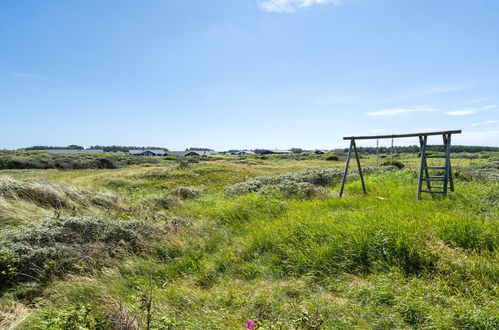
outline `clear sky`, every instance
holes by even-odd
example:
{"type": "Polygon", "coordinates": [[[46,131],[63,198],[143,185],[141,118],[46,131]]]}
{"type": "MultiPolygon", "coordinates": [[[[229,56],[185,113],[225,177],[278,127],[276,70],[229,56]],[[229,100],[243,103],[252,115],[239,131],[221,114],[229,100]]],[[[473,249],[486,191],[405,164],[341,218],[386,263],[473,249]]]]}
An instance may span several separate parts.
{"type": "MultiPolygon", "coordinates": [[[[16,148],[33,145],[157,145],[175,149],[197,146],[221,150],[233,148],[334,148],[344,146],[342,136],[356,134],[386,134],[462,128],[465,134],[455,137],[454,143],[499,146],[499,0],[146,0],[6,0],[0,2],[0,148],[16,148]]],[[[415,144],[416,140],[398,140],[396,144],[415,144]]]]}

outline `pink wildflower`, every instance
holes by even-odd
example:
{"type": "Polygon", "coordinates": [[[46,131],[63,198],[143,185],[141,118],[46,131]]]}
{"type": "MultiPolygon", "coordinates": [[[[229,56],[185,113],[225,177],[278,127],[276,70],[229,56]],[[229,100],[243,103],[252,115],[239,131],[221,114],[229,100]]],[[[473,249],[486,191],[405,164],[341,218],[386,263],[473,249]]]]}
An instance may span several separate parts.
{"type": "Polygon", "coordinates": [[[257,322],[253,321],[248,321],[246,324],[246,329],[249,330],[255,330],[255,323],[257,322]]]}

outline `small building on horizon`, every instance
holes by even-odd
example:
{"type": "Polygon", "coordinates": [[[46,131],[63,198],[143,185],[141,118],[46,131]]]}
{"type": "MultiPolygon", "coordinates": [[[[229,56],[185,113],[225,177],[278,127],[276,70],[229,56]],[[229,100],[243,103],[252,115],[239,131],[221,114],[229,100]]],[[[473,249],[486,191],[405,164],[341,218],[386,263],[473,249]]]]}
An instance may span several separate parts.
{"type": "Polygon", "coordinates": [[[206,157],[214,155],[217,155],[218,153],[214,151],[202,150],[189,150],[185,151],[173,151],[167,154],[169,155],[177,157],[206,157]]]}
{"type": "Polygon", "coordinates": [[[241,150],[239,151],[235,151],[230,153],[231,155],[244,156],[252,155],[256,154],[255,152],[248,150],[241,150]]]}
{"type": "Polygon", "coordinates": [[[166,150],[152,149],[146,149],[144,150],[129,150],[129,154],[131,155],[138,156],[164,156],[168,154],[164,151],[166,150]]]}

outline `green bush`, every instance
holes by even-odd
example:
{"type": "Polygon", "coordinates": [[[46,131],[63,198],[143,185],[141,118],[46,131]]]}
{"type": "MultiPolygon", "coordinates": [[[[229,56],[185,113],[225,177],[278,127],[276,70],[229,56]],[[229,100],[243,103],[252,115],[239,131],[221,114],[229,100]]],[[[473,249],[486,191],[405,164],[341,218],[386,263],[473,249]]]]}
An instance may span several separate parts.
{"type": "Polygon", "coordinates": [[[327,190],[323,187],[314,185],[310,183],[306,182],[298,182],[290,180],[285,180],[274,186],[267,186],[266,189],[261,190],[261,192],[267,192],[277,191],[282,194],[283,197],[290,198],[312,198],[318,196],[327,194],[327,190]]]}
{"type": "Polygon", "coordinates": [[[17,230],[3,232],[0,237],[0,286],[5,287],[17,283],[29,281],[43,281],[54,275],[59,275],[72,270],[81,265],[99,265],[105,256],[110,256],[121,250],[138,253],[145,248],[144,238],[153,234],[150,226],[138,221],[112,222],[102,218],[88,217],[64,217],[59,219],[49,219],[39,224],[29,225],[21,227],[17,230]]]}
{"type": "Polygon", "coordinates": [[[160,210],[168,210],[173,208],[177,206],[181,203],[181,201],[177,196],[169,195],[157,195],[150,197],[147,201],[147,203],[152,206],[153,209],[160,210]]]}
{"type": "MultiPolygon", "coordinates": [[[[297,195],[311,196],[321,194],[325,189],[313,189],[309,186],[320,187],[328,187],[339,181],[343,175],[343,169],[332,169],[316,168],[314,169],[308,169],[298,172],[284,174],[274,177],[268,177],[264,176],[256,178],[230,186],[226,190],[227,195],[239,195],[254,192],[268,193],[268,192],[276,189],[286,194],[286,187],[292,190],[291,195],[299,190],[302,190],[297,195]]],[[[391,171],[395,167],[385,167],[383,168],[371,166],[367,166],[362,169],[364,173],[391,171]]],[[[351,171],[349,175],[355,175],[356,171],[351,171]]]]}
{"type": "Polygon", "coordinates": [[[401,169],[405,168],[405,164],[403,162],[396,160],[391,160],[382,163],[381,166],[393,166],[399,169],[401,169]]]}
{"type": "Polygon", "coordinates": [[[171,194],[179,197],[183,199],[194,199],[199,197],[203,195],[203,190],[199,188],[193,187],[187,187],[181,186],[172,190],[171,194]]]}
{"type": "Polygon", "coordinates": [[[45,329],[57,329],[70,330],[74,329],[83,330],[103,330],[112,328],[112,324],[106,315],[91,305],[78,305],[74,306],[71,306],[60,312],[52,311],[48,311],[42,314],[38,323],[41,326],[45,329]]]}
{"type": "MultiPolygon", "coordinates": [[[[298,183],[307,183],[313,186],[320,186],[325,187],[331,185],[334,179],[339,179],[342,175],[342,170],[338,169],[327,169],[317,168],[315,169],[309,169],[298,172],[285,174],[274,177],[267,177],[263,176],[244,182],[236,184],[227,188],[226,192],[230,195],[238,195],[253,192],[267,192],[269,188],[281,186],[283,189],[286,185],[291,187],[291,182],[298,183]]],[[[305,189],[304,184],[301,189],[305,189]]],[[[294,185],[295,189],[298,186],[294,185]]]]}
{"type": "Polygon", "coordinates": [[[326,155],[324,158],[324,160],[329,161],[338,161],[341,159],[336,155],[326,155]]]}

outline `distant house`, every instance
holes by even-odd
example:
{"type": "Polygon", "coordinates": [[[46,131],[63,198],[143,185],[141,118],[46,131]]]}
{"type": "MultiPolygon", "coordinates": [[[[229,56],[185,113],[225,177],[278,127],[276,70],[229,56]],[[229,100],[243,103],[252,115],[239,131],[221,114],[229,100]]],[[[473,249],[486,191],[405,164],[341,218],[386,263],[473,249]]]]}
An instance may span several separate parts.
{"type": "Polygon", "coordinates": [[[316,150],[315,149],[314,154],[318,154],[321,155],[329,153],[329,151],[327,150],[316,150]]]}
{"type": "Polygon", "coordinates": [[[174,151],[170,153],[169,154],[176,157],[191,157],[195,156],[200,157],[205,157],[218,154],[217,153],[217,152],[212,151],[200,150],[190,150],[186,151],[174,151]]]}
{"type": "Polygon", "coordinates": [[[275,149],[277,150],[269,150],[271,154],[290,154],[293,153],[289,150],[279,150],[275,149]]]}
{"type": "Polygon", "coordinates": [[[144,150],[129,150],[129,154],[131,155],[140,156],[165,156],[167,153],[163,150],[148,149],[144,150]]]}
{"type": "Polygon", "coordinates": [[[244,156],[250,155],[254,155],[255,153],[255,152],[247,150],[243,150],[239,151],[231,152],[231,155],[244,156]]]}
{"type": "Polygon", "coordinates": [[[40,151],[46,152],[50,154],[93,154],[104,153],[104,150],[100,149],[48,149],[44,150],[37,150],[40,151]]]}

